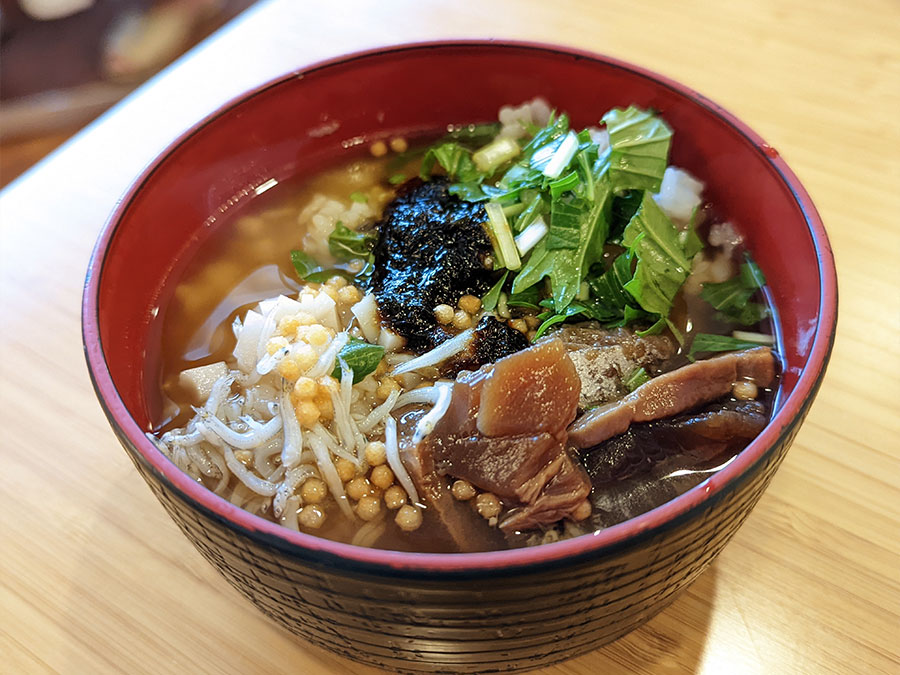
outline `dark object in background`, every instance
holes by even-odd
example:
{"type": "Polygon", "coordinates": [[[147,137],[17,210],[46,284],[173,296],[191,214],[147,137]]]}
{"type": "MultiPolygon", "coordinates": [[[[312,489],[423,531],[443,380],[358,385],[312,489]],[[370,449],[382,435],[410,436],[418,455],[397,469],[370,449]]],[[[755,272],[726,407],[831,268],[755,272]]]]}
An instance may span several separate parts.
{"type": "Polygon", "coordinates": [[[91,0],[73,4],[75,13],[46,21],[34,10],[44,3],[0,0],[0,143],[0,186],[4,185],[61,143],[82,126],[128,94],[133,88],[252,4],[255,0],[91,0]]]}

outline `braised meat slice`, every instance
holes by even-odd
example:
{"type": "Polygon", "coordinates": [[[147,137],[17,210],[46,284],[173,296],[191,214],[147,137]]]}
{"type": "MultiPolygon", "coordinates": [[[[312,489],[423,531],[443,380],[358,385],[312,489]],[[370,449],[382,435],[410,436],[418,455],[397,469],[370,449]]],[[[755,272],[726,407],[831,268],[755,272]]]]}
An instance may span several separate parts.
{"type": "Polygon", "coordinates": [[[506,530],[552,523],[564,517],[572,517],[590,492],[590,483],[582,467],[568,455],[566,428],[576,414],[580,385],[576,371],[561,342],[555,339],[516,353],[478,371],[460,375],[454,385],[450,406],[422,445],[431,455],[437,473],[467,480],[477,487],[499,496],[509,510],[509,517],[501,518],[500,528],[506,530]]]}
{"type": "Polygon", "coordinates": [[[698,484],[739,452],[762,431],[767,422],[766,406],[757,401],[739,402],[725,400],[713,403],[698,411],[663,420],[634,424],[627,431],[592,448],[581,451],[580,457],[593,483],[592,502],[594,528],[609,527],[660,505],[698,484]]]}
{"type": "Polygon", "coordinates": [[[558,457],[558,465],[551,478],[534,501],[511,511],[501,524],[501,528],[507,531],[521,531],[556,522],[568,517],[574,517],[573,501],[578,498],[574,508],[577,509],[590,492],[590,486],[585,490],[584,479],[584,470],[581,464],[567,453],[561,453],[558,457]]]}
{"type": "Polygon", "coordinates": [[[483,519],[466,504],[454,500],[448,486],[448,479],[435,471],[432,455],[423,443],[414,444],[411,440],[414,427],[425,411],[415,410],[401,416],[399,427],[399,443],[403,463],[415,485],[420,499],[426,505],[425,516],[429,528],[438,528],[439,532],[431,531],[431,536],[449,540],[459,552],[471,552],[495,550],[503,547],[503,538],[495,529],[486,527],[483,519]]]}
{"type": "Polygon", "coordinates": [[[374,271],[371,282],[382,319],[397,333],[406,338],[408,348],[419,353],[432,349],[453,335],[436,322],[433,311],[439,303],[454,306],[465,293],[481,297],[494,284],[494,276],[488,259],[493,249],[483,226],[485,219],[483,205],[463,201],[449,194],[447,180],[437,178],[427,183],[414,179],[403,185],[398,196],[387,206],[382,219],[377,225],[379,235],[374,250],[374,271]]]}
{"type": "Polygon", "coordinates": [[[565,345],[581,380],[580,408],[584,409],[609,402],[625,396],[628,392],[625,381],[634,370],[643,367],[650,375],[655,374],[662,363],[674,355],[675,347],[671,340],[664,336],[639,336],[626,328],[605,329],[596,321],[573,324],[567,324],[550,334],[549,339],[560,339],[565,345]]]}
{"type": "Polygon", "coordinates": [[[768,386],[775,378],[775,360],[769,347],[760,347],[699,361],[653,378],[625,397],[590,410],[577,419],[569,428],[569,439],[577,448],[591,447],[627,430],[632,423],[663,419],[715,400],[729,393],[734,383],[740,380],[750,380],[762,387],[768,386]]]}

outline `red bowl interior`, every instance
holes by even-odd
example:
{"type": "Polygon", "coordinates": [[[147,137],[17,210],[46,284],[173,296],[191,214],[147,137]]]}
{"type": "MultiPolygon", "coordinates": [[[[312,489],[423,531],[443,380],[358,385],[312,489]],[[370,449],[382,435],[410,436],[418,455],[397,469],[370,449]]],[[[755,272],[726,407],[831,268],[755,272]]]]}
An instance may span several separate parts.
{"type": "Polygon", "coordinates": [[[84,298],[83,321],[87,360],[99,395],[112,422],[154,468],[186,496],[250,531],[264,531],[301,547],[318,549],[376,565],[433,570],[529,564],[597,550],[684,513],[726,487],[766,452],[812,394],[827,361],[834,330],[837,298],[832,255],[820,220],[803,187],[774,150],[727,112],[686,87],[613,59],[543,45],[464,42],[404,46],[354,55],[320,64],[268,84],[221,109],[177,139],[135,183],[103,230],[90,265],[84,298]],[[707,182],[705,197],[738,226],[767,277],[778,314],[779,347],[784,367],[778,410],[768,428],[731,465],[696,488],[660,508],[597,534],[533,549],[477,554],[410,554],[363,549],[291,532],[231,506],[182,474],[144,437],[158,393],[158,346],[161,322],[182,270],[206,237],[254,194],[253,188],[268,180],[308,174],[349,158],[375,137],[435,132],[448,124],[493,120],[500,105],[520,102],[538,95],[570,114],[575,127],[596,123],[608,108],[634,104],[659,110],[676,131],[671,160],[707,182]]]}

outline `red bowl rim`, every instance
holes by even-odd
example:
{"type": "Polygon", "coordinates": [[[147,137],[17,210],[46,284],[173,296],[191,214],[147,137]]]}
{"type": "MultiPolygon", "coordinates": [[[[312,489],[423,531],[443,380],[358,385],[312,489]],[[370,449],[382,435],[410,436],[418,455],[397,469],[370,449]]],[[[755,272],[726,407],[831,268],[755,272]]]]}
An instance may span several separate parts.
{"type": "Polygon", "coordinates": [[[319,557],[374,571],[417,574],[446,573],[479,573],[542,566],[570,559],[596,557],[642,535],[662,530],[735,487],[754,464],[760,461],[797,425],[820,385],[832,348],[837,314],[837,282],[833,254],[820,217],[805,189],[788,165],[764,140],[736,117],[691,88],[649,70],[618,59],[568,47],[525,41],[479,39],[418,42],[374,48],[321,61],[277,78],[236,97],[184,132],[148,165],[128,189],[104,225],[89,262],[83,295],[82,324],[85,355],[95,391],[117,435],[137,453],[138,459],[186,503],[209,514],[241,533],[304,558],[319,557]],[[98,300],[104,260],[119,221],[145,182],[178,146],[211,122],[242,102],[298,76],[375,55],[457,47],[472,48],[512,48],[541,51],[587,59],[630,72],[684,96],[729,124],[747,139],[784,180],[804,214],[816,252],[821,290],[817,328],[807,361],[794,388],[761,434],[729,464],[695,487],[663,505],[610,528],[568,540],[534,547],[489,552],[445,554],[403,552],[359,547],[296,532],[238,508],[191,479],[157,449],[129,413],[114,384],[104,356],[99,333],[98,300]]]}

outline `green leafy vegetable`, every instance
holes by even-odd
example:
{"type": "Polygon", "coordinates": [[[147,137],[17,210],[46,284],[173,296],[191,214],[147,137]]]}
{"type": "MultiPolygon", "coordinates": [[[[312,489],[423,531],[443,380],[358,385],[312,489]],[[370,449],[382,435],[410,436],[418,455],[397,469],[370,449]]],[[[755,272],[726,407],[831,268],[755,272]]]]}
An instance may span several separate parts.
{"type": "Polygon", "coordinates": [[[355,259],[364,259],[368,257],[377,239],[377,232],[370,230],[365,232],[352,230],[338,221],[328,240],[329,251],[338,260],[347,261],[355,259]]]}
{"type": "MultiPolygon", "coordinates": [[[[582,183],[578,173],[573,171],[568,174],[556,180],[550,182],[548,186],[553,200],[557,200],[564,192],[573,190],[582,183]]],[[[592,186],[592,181],[589,177],[589,181],[592,186]]],[[[593,199],[592,195],[589,199],[593,199]]]]}
{"type": "Polygon", "coordinates": [[[323,283],[336,276],[340,276],[349,282],[357,281],[355,275],[347,270],[340,268],[328,268],[310,274],[303,280],[316,283],[323,283]]]}
{"type": "Polygon", "coordinates": [[[621,194],[615,195],[611,204],[610,229],[610,241],[620,241],[623,231],[633,217],[635,213],[640,206],[643,196],[643,192],[639,190],[630,190],[621,194]]]}
{"type": "Polygon", "coordinates": [[[698,352],[718,352],[733,351],[747,349],[765,345],[766,343],[736,338],[727,336],[703,333],[694,334],[693,340],[689,354],[691,356],[698,352]]]}
{"type": "Polygon", "coordinates": [[[635,254],[637,263],[632,280],[625,284],[625,288],[645,311],[667,317],[675,296],[689,274],[691,263],[679,238],[677,229],[659,207],[649,192],[645,192],[640,207],[623,233],[623,241],[635,254]]]}
{"type": "Polygon", "coordinates": [[[315,273],[322,272],[324,268],[318,262],[305,252],[298,250],[291,250],[290,253],[291,262],[298,276],[302,280],[308,280],[309,276],[315,273]]]}
{"type": "Polygon", "coordinates": [[[452,180],[462,182],[479,181],[484,175],[477,169],[473,161],[471,152],[460,144],[454,142],[450,142],[431,148],[426,152],[421,165],[420,175],[423,180],[430,178],[434,164],[438,163],[452,180]]]}
{"type": "MultiPolygon", "coordinates": [[[[553,113],[547,125],[535,131],[531,140],[527,143],[523,149],[523,153],[527,156],[532,156],[539,150],[546,147],[550,147],[554,150],[569,131],[569,120],[567,115],[563,114],[556,116],[553,113]]],[[[549,160],[549,155],[553,155],[552,150],[548,152],[547,162],[549,160]]]]}
{"type": "Polygon", "coordinates": [[[369,374],[375,371],[384,354],[385,350],[383,346],[370,344],[360,339],[351,337],[349,342],[339,352],[337,357],[338,361],[331,375],[340,381],[342,374],[340,362],[342,359],[353,372],[353,384],[359,383],[369,374]]]}
{"type": "Polygon", "coordinates": [[[508,295],[507,301],[507,305],[511,307],[521,307],[539,310],[540,295],[537,287],[534,286],[519,293],[512,293],[508,295]]]}
{"type": "Polygon", "coordinates": [[[740,273],[731,279],[718,283],[705,283],[700,296],[720,312],[720,317],[732,323],[743,325],[752,325],[757,323],[768,315],[767,307],[760,303],[750,302],[750,298],[766,283],[763,273],[755,263],[749,260],[741,265],[740,273]]]}
{"type": "Polygon", "coordinates": [[[641,321],[647,334],[670,328],[681,342],[684,338],[668,318],[674,298],[690,271],[692,257],[704,246],[692,224],[685,230],[677,229],[654,202],[650,193],[658,191],[667,162],[672,131],[655,113],[634,107],[610,110],[603,118],[610,133],[610,147],[601,152],[589,129],[571,130],[567,116],[552,114],[544,128],[529,127],[530,140],[522,144],[495,138],[473,154],[462,138],[442,140],[427,151],[421,168],[424,179],[438,163],[451,178],[450,193],[469,202],[484,202],[488,218],[486,228],[493,243],[497,265],[509,270],[482,301],[489,311],[502,304],[539,309],[539,304],[551,309],[540,315],[543,322],[537,333],[577,315],[589,316],[613,327],[641,321]],[[627,247],[609,266],[600,265],[608,241],[627,247]],[[512,237],[528,229],[540,216],[546,224],[524,239],[521,257],[512,237]],[[548,280],[549,299],[541,300],[544,293],[543,278],[548,280]],[[511,282],[507,298],[501,289],[511,282]],[[491,175],[502,170],[499,180],[491,175]]]}
{"type": "Polygon", "coordinates": [[[588,280],[594,297],[593,308],[595,316],[598,320],[608,323],[622,322],[626,317],[626,311],[630,309],[631,313],[628,319],[636,319],[640,315],[645,315],[643,311],[633,307],[634,299],[625,289],[625,285],[633,278],[632,265],[635,255],[630,251],[626,251],[616,257],[609,269],[600,275],[588,280]]]}
{"type": "Polygon", "coordinates": [[[624,110],[616,108],[609,111],[603,118],[609,131],[611,148],[610,159],[610,172],[613,188],[617,191],[631,189],[649,190],[658,193],[667,162],[672,130],[660,117],[633,105],[624,110]]]}
{"type": "Polygon", "coordinates": [[[577,303],[571,303],[560,313],[552,313],[548,316],[541,315],[544,319],[543,323],[539,326],[532,341],[537,341],[550,328],[555,325],[563,322],[573,316],[584,314],[590,317],[590,312],[588,308],[577,303]]]}
{"type": "Polygon", "coordinates": [[[510,167],[497,183],[497,192],[491,195],[497,197],[514,198],[520,196],[525,190],[534,190],[542,188],[545,179],[542,173],[538,170],[531,168],[527,159],[510,167]]]}
{"type": "Polygon", "coordinates": [[[711,304],[718,310],[728,310],[744,306],[755,291],[755,287],[747,288],[743,285],[741,277],[737,276],[724,282],[718,283],[706,282],[701,293],[701,297],[711,304]]]}
{"type": "Polygon", "coordinates": [[[374,269],[372,261],[368,260],[359,272],[354,273],[346,269],[340,268],[325,268],[303,251],[291,250],[290,255],[292,264],[298,276],[302,280],[317,283],[322,283],[335,276],[340,276],[351,282],[365,286],[374,269]]]}
{"type": "Polygon", "coordinates": [[[548,249],[547,242],[549,235],[536,246],[528,260],[513,282],[512,293],[518,293],[534,285],[546,276],[550,277],[552,298],[557,312],[562,312],[575,297],[580,288],[581,282],[590,266],[601,258],[608,231],[607,206],[611,192],[608,180],[604,177],[595,184],[597,196],[591,208],[583,212],[579,224],[579,241],[577,249],[548,249]]]}
{"type": "Polygon", "coordinates": [[[482,299],[482,305],[485,311],[490,312],[496,308],[504,284],[509,274],[509,270],[507,270],[498,281],[487,293],[482,299]]]}
{"type": "Polygon", "coordinates": [[[454,183],[450,185],[448,189],[449,193],[465,201],[472,202],[478,202],[490,200],[490,195],[485,192],[482,185],[477,182],[468,182],[466,183],[454,183]]]}
{"type": "Polygon", "coordinates": [[[747,287],[754,287],[758,289],[762,289],[766,283],[765,277],[758,265],[747,256],[746,262],[741,265],[740,274],[743,284],[747,287]]]}
{"type": "Polygon", "coordinates": [[[643,384],[650,380],[650,378],[643,367],[638,367],[633,370],[624,378],[623,383],[629,392],[633,391],[643,384]]]}
{"type": "Polygon", "coordinates": [[[552,203],[549,230],[546,241],[547,250],[566,249],[577,249],[580,243],[581,233],[580,221],[584,215],[587,205],[585,201],[573,196],[556,200],[552,203]]]}
{"type": "Polygon", "coordinates": [[[389,177],[388,182],[392,185],[398,185],[406,181],[407,179],[406,175],[402,173],[395,173],[389,177]]]}

